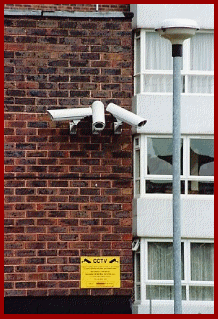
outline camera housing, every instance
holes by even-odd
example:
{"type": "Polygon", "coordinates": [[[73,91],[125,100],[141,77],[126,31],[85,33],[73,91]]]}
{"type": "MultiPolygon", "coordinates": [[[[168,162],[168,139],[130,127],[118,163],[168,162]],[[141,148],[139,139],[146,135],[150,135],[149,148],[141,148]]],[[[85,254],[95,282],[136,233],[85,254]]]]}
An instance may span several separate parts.
{"type": "Polygon", "coordinates": [[[63,109],[47,110],[47,111],[50,116],[52,120],[57,121],[65,121],[70,120],[70,134],[76,134],[76,127],[80,121],[82,119],[88,116],[91,116],[92,114],[92,108],[90,107],[86,108],[79,108],[63,109]]]}
{"type": "Polygon", "coordinates": [[[146,124],[147,120],[137,115],[130,111],[124,109],[117,105],[113,103],[109,103],[109,104],[106,109],[106,110],[110,113],[116,118],[117,122],[114,123],[114,130],[115,134],[120,134],[121,132],[121,128],[122,122],[124,122],[132,126],[139,127],[143,126],[146,124]]]}
{"type": "Polygon", "coordinates": [[[75,120],[80,120],[85,117],[87,116],[91,116],[92,115],[92,111],[91,107],[87,108],[81,108],[61,109],[49,110],[47,111],[49,114],[52,120],[56,121],[75,120]]]}
{"type": "Polygon", "coordinates": [[[104,104],[100,101],[94,101],[92,105],[92,132],[93,134],[97,134],[104,129],[105,125],[105,119],[104,104]]]}

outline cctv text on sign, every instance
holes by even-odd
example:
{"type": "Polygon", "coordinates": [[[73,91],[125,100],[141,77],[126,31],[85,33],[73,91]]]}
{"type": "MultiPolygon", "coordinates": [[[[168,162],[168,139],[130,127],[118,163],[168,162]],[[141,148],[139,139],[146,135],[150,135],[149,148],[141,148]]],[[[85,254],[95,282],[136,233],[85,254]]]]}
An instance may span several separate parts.
{"type": "Polygon", "coordinates": [[[81,288],[120,288],[120,257],[115,256],[111,257],[111,256],[98,257],[81,257],[80,263],[81,267],[81,288]]]}

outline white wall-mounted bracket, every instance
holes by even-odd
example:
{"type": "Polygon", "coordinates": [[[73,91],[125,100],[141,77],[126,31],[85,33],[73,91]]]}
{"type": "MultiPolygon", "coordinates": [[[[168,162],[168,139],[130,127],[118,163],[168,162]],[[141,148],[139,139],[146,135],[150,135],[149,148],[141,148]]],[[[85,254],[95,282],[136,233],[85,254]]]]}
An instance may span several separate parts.
{"type": "Polygon", "coordinates": [[[71,135],[76,134],[77,130],[77,126],[81,119],[78,119],[74,120],[70,122],[69,123],[70,133],[71,135]]]}
{"type": "Polygon", "coordinates": [[[117,119],[116,118],[116,122],[114,122],[114,134],[121,134],[122,130],[122,121],[121,121],[117,119]]]}
{"type": "Polygon", "coordinates": [[[132,251],[137,251],[139,249],[140,245],[140,240],[138,239],[134,239],[132,243],[132,251]]]}

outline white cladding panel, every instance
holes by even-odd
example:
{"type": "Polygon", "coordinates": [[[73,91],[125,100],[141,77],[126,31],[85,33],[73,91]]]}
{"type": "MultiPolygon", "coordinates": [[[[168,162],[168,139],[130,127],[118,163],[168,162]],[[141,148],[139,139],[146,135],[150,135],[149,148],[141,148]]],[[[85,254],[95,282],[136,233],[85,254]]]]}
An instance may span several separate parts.
{"type": "Polygon", "coordinates": [[[214,4],[130,4],[130,10],[134,13],[133,24],[133,29],[140,28],[154,28],[158,26],[163,20],[168,19],[191,19],[196,21],[201,29],[214,29],[214,4]]]}
{"type": "MultiPolygon", "coordinates": [[[[137,129],[133,129],[133,133],[151,133],[172,134],[172,121],[173,115],[172,111],[173,103],[173,98],[172,94],[138,94],[132,98],[132,108],[134,113],[145,118],[148,122],[142,127],[137,129]]],[[[181,95],[181,134],[214,134],[214,96],[186,95],[181,95]]]]}
{"type": "MultiPolygon", "coordinates": [[[[149,301],[151,300],[147,300],[140,304],[134,303],[133,306],[133,314],[174,314],[174,302],[172,301],[166,300],[162,301],[156,300],[149,301]]],[[[212,301],[182,301],[182,313],[185,314],[214,314],[214,302],[212,301]]]]}
{"type": "MultiPolygon", "coordinates": [[[[173,224],[172,201],[172,196],[165,195],[161,198],[154,195],[146,195],[146,197],[134,199],[133,202],[133,232],[134,236],[145,237],[157,237],[161,238],[168,237],[173,237],[173,224]]],[[[195,196],[181,197],[181,236],[184,238],[214,238],[214,203],[213,196],[209,196],[206,198],[199,195],[195,196]]]]}

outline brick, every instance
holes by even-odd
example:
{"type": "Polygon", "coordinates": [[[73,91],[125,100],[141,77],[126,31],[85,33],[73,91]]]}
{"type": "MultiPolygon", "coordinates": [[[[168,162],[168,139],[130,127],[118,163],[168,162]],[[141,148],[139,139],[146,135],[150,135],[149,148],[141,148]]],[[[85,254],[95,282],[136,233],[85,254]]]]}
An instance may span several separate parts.
{"type": "Polygon", "coordinates": [[[66,249],[68,244],[67,242],[55,242],[57,243],[53,242],[48,242],[48,249],[66,249]]]}
{"type": "Polygon", "coordinates": [[[7,233],[23,233],[24,231],[24,227],[13,227],[9,226],[11,227],[5,227],[4,232],[7,233]]]}
{"type": "Polygon", "coordinates": [[[27,292],[27,296],[35,297],[33,296],[38,297],[43,296],[47,296],[47,290],[41,290],[43,289],[38,290],[34,290],[28,289],[27,292]]]}
{"type": "Polygon", "coordinates": [[[32,272],[36,272],[36,266],[16,266],[15,268],[16,272],[22,272],[27,273],[32,272]]]}
{"type": "Polygon", "coordinates": [[[24,226],[30,225],[34,225],[34,220],[32,219],[20,219],[16,221],[16,226],[23,226],[26,225],[24,226]]]}
{"type": "Polygon", "coordinates": [[[39,249],[44,249],[45,247],[45,243],[39,242],[27,242],[25,245],[26,249],[30,249],[34,250],[39,249]]]}
{"type": "Polygon", "coordinates": [[[4,66],[4,73],[14,73],[14,67],[4,66]]]}
{"type": "Polygon", "coordinates": [[[9,297],[13,296],[11,297],[18,296],[26,296],[26,290],[21,290],[15,289],[17,290],[13,290],[5,291],[5,297],[9,297]]]}
{"type": "Polygon", "coordinates": [[[56,241],[57,239],[57,235],[55,234],[56,235],[52,234],[53,235],[49,234],[40,234],[36,237],[38,237],[38,241],[56,241]]]}
{"type": "Polygon", "coordinates": [[[115,211],[120,210],[122,209],[122,205],[118,204],[102,204],[102,210],[106,210],[115,211]]]}
{"type": "Polygon", "coordinates": [[[20,234],[15,236],[15,241],[24,241],[22,242],[27,241],[36,241],[36,235],[22,234],[21,236],[20,234]]]}
{"type": "Polygon", "coordinates": [[[58,204],[58,208],[61,210],[78,210],[78,204],[58,204]]]}
{"type": "Polygon", "coordinates": [[[5,274],[4,277],[5,281],[21,281],[25,280],[25,275],[23,274],[5,274]]]}
{"type": "MultiPolygon", "coordinates": [[[[50,272],[57,272],[57,266],[46,265],[40,266],[42,265],[38,266],[38,272],[47,272],[45,273],[50,272]]],[[[42,281],[41,283],[43,283],[42,281]]]]}
{"type": "Polygon", "coordinates": [[[45,196],[28,196],[27,198],[27,202],[46,202],[47,201],[47,197],[45,196]]]}
{"type": "Polygon", "coordinates": [[[60,240],[67,241],[74,241],[78,240],[79,236],[80,235],[74,234],[66,234],[62,235],[59,235],[60,239],[60,240]]]}
{"type": "Polygon", "coordinates": [[[51,258],[47,258],[47,262],[50,264],[67,264],[67,258],[65,257],[49,257],[51,258]]]}
{"type": "Polygon", "coordinates": [[[4,282],[4,289],[13,289],[14,287],[13,283],[9,282],[4,282]]]}
{"type": "Polygon", "coordinates": [[[14,272],[14,267],[12,266],[4,266],[4,273],[10,273],[14,272]]]}
{"type": "Polygon", "coordinates": [[[38,256],[57,256],[57,250],[38,250],[38,256]]]}
{"type": "Polygon", "coordinates": [[[53,288],[57,286],[57,283],[56,282],[46,281],[41,281],[37,283],[37,288],[53,288]]]}
{"type": "Polygon", "coordinates": [[[117,233],[131,233],[131,227],[126,227],[118,226],[114,226],[114,232],[117,233]]]}
{"type": "Polygon", "coordinates": [[[81,240],[84,241],[99,241],[100,239],[100,235],[98,234],[82,234],[81,236],[81,240]]]}
{"type": "Polygon", "coordinates": [[[66,273],[55,273],[53,274],[49,274],[48,277],[49,280],[68,280],[68,274],[66,273]]]}
{"type": "Polygon", "coordinates": [[[76,91],[70,91],[70,97],[81,97],[79,98],[84,97],[88,97],[90,96],[90,92],[88,91],[82,91],[84,90],[78,91],[78,90],[76,91]]]}
{"type": "Polygon", "coordinates": [[[91,242],[90,244],[90,248],[93,249],[111,249],[111,243],[109,242],[91,242]]]}
{"type": "Polygon", "coordinates": [[[49,76],[49,81],[52,82],[69,82],[69,76],[63,76],[57,75],[59,76],[49,76]]]}
{"type": "Polygon", "coordinates": [[[25,289],[30,288],[34,288],[36,287],[36,283],[34,282],[18,282],[20,283],[15,283],[15,287],[19,289],[20,288],[25,289]]]}
{"type": "Polygon", "coordinates": [[[118,234],[105,234],[107,235],[103,235],[102,238],[103,241],[116,241],[121,240],[121,236],[118,234]]]}

